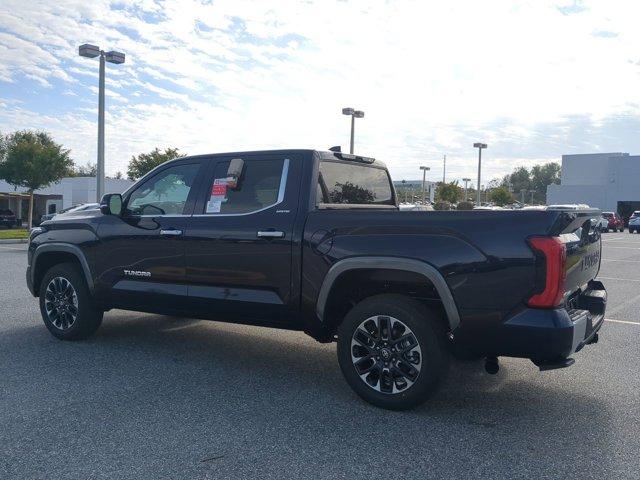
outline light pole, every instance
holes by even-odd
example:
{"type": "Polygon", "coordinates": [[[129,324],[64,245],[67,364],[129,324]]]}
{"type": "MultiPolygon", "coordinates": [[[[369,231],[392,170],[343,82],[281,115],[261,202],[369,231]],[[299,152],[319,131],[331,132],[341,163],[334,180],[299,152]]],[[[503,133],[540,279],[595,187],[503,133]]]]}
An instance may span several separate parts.
{"type": "Polygon", "coordinates": [[[474,148],[478,148],[478,167],[477,190],[477,199],[476,203],[479,207],[481,203],[480,191],[481,181],[481,155],[482,149],[487,149],[487,144],[481,143],[474,143],[473,146],[474,148]]]}
{"type": "Polygon", "coordinates": [[[467,184],[472,180],[469,178],[465,178],[461,179],[464,181],[464,200],[466,203],[467,199],[467,184]]]}
{"type": "Polygon", "coordinates": [[[425,195],[426,189],[425,191],[426,183],[426,172],[430,170],[430,167],[425,166],[421,166],[418,168],[423,171],[422,192],[422,200],[423,206],[426,202],[425,195]]]}
{"type": "Polygon", "coordinates": [[[443,186],[446,182],[446,153],[443,158],[443,186]]]}
{"type": "Polygon", "coordinates": [[[79,56],[90,58],[100,57],[99,70],[99,98],[98,121],[98,141],[97,164],[97,179],[96,192],[97,202],[100,202],[104,193],[105,161],[104,151],[105,139],[104,123],[105,107],[105,61],[114,64],[122,64],[125,60],[125,54],[120,52],[112,51],[106,52],[102,50],[97,46],[88,44],[84,44],[79,47],[79,56]]]}
{"type": "Polygon", "coordinates": [[[354,152],[354,134],[355,118],[364,118],[364,112],[359,110],[355,110],[352,108],[342,108],[342,114],[344,115],[351,116],[351,122],[350,145],[350,153],[353,154],[354,152]]]}

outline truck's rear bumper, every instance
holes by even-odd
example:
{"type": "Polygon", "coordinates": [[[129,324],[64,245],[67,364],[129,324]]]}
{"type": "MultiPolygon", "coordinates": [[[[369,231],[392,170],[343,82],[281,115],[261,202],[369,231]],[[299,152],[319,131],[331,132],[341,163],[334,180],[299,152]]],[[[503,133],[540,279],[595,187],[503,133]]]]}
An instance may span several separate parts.
{"type": "Polygon", "coordinates": [[[604,322],[606,303],[606,291],[601,282],[591,281],[588,288],[573,300],[572,308],[542,309],[528,308],[523,310],[503,323],[499,333],[500,355],[529,358],[539,365],[548,364],[565,359],[597,339],[596,335],[604,322]]]}

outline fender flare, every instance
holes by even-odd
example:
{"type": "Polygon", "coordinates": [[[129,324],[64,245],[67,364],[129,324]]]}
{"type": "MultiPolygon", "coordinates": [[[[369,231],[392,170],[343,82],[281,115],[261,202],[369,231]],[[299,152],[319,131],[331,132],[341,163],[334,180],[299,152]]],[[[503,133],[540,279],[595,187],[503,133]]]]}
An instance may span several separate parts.
{"type": "Polygon", "coordinates": [[[86,257],[80,248],[74,245],[62,243],[46,243],[37,247],[33,255],[32,264],[30,271],[31,278],[31,282],[35,290],[35,274],[37,267],[38,258],[44,253],[59,252],[69,253],[75,256],[78,260],[81,266],[88,287],[90,291],[93,291],[94,283],[86,257]]]}
{"type": "Polygon", "coordinates": [[[458,310],[450,290],[444,278],[436,268],[429,264],[418,260],[398,257],[364,256],[344,259],[337,262],[328,271],[323,281],[316,304],[316,314],[322,323],[324,320],[325,308],[333,285],[339,276],[347,271],[361,269],[383,269],[409,271],[422,275],[433,284],[441,299],[446,313],[449,326],[452,332],[460,323],[460,318],[458,310]]]}

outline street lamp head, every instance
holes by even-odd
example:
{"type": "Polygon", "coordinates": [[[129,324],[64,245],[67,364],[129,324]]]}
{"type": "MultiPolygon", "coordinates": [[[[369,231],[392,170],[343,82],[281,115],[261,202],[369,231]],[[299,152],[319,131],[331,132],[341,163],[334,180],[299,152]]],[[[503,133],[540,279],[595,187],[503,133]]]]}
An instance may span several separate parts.
{"type": "Polygon", "coordinates": [[[364,112],[362,111],[357,110],[353,112],[354,117],[359,118],[363,118],[364,116],[364,112]]]}
{"type": "Polygon", "coordinates": [[[120,52],[112,51],[110,51],[106,53],[105,58],[106,61],[115,64],[121,64],[125,62],[125,54],[120,52]]]}
{"type": "Polygon", "coordinates": [[[473,146],[474,148],[478,148],[482,149],[487,148],[487,144],[481,143],[474,143],[473,146]]]}
{"type": "Polygon", "coordinates": [[[88,44],[84,44],[79,47],[79,55],[83,57],[92,58],[99,56],[101,52],[99,47],[94,45],[88,44]]]}
{"type": "Polygon", "coordinates": [[[354,109],[352,108],[343,108],[342,110],[342,114],[347,115],[353,115],[354,113],[354,109]]]}

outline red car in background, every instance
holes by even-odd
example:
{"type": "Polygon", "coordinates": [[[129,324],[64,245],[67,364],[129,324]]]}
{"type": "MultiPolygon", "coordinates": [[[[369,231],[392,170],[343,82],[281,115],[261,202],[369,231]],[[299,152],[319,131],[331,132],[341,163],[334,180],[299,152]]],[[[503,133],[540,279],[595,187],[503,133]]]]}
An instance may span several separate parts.
{"type": "Polygon", "coordinates": [[[603,212],[602,217],[608,220],[608,224],[607,231],[611,230],[615,232],[620,230],[620,232],[624,231],[624,223],[620,216],[615,212],[603,212]]]}

